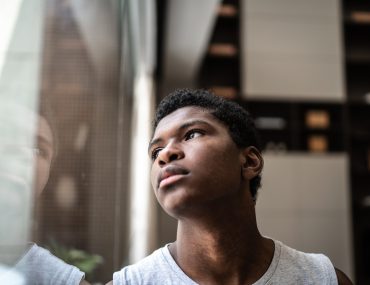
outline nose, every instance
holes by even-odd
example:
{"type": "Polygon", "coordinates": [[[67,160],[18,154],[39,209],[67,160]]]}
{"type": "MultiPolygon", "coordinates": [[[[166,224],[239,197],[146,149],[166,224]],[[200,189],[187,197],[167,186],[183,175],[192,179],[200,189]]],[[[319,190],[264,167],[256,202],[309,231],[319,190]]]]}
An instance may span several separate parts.
{"type": "Polygon", "coordinates": [[[184,153],[182,149],[178,146],[172,143],[169,143],[165,148],[161,150],[158,156],[158,162],[160,166],[163,166],[173,161],[181,159],[184,157],[184,153]]]}

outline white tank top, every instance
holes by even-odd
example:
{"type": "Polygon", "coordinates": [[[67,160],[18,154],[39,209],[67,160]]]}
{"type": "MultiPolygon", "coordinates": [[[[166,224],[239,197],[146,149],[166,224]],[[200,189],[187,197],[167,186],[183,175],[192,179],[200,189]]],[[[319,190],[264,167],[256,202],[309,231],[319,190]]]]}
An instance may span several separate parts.
{"type": "MultiPolygon", "coordinates": [[[[311,254],[300,252],[285,245],[278,241],[274,241],[275,245],[274,255],[271,263],[268,269],[262,277],[252,285],[260,285],[264,284],[275,285],[281,284],[288,285],[306,284],[315,285],[337,285],[338,283],[334,267],[327,256],[320,254],[311,254]]],[[[135,264],[125,267],[120,271],[113,274],[113,285],[137,285],[141,284],[150,285],[196,285],[198,284],[187,276],[176,263],[170,253],[167,245],[157,250],[147,257],[135,264]]]]}

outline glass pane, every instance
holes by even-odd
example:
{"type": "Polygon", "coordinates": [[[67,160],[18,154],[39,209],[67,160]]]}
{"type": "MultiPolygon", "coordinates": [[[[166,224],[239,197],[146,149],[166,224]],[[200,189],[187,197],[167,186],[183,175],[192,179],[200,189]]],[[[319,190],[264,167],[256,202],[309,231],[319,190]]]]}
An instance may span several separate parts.
{"type": "Polygon", "coordinates": [[[131,107],[130,100],[132,75],[126,20],[122,15],[124,1],[43,0],[27,1],[18,0],[11,4],[1,0],[3,9],[0,15],[1,19],[5,19],[0,31],[0,91],[0,149],[2,158],[0,162],[0,284],[7,284],[58,284],[78,284],[84,274],[89,282],[103,284],[112,279],[113,270],[121,267],[127,252],[125,236],[129,146],[131,107]]]}

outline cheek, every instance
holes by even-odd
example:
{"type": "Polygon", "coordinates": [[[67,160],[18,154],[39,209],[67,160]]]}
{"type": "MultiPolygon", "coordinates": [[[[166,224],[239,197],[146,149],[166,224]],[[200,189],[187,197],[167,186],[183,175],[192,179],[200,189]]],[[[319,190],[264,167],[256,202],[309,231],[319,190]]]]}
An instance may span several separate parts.
{"type": "Polygon", "coordinates": [[[44,189],[49,178],[50,170],[50,162],[47,161],[43,159],[39,158],[37,161],[36,177],[35,178],[36,183],[35,183],[37,194],[41,194],[41,193],[44,189]]]}
{"type": "Polygon", "coordinates": [[[240,167],[239,154],[234,149],[230,148],[226,148],[214,147],[211,146],[199,153],[199,157],[194,157],[194,159],[200,162],[198,170],[199,170],[202,177],[208,177],[208,179],[205,179],[205,183],[212,183],[212,185],[223,185],[226,183],[239,183],[240,175],[240,167]]]}

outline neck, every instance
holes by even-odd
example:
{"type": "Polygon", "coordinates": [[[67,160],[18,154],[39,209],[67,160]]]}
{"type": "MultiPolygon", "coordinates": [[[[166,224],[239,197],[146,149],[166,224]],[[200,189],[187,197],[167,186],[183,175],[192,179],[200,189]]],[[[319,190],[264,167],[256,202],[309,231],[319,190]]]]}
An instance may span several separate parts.
{"type": "Polygon", "coordinates": [[[273,254],[274,246],[272,241],[262,237],[257,228],[254,205],[242,205],[244,200],[239,200],[230,204],[224,201],[215,206],[216,203],[212,203],[212,209],[208,209],[189,218],[180,219],[178,224],[177,241],[170,246],[171,253],[179,265],[185,273],[199,283],[204,284],[248,284],[257,281],[266,271],[271,262],[273,254]]]}

